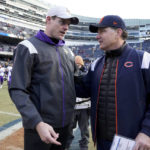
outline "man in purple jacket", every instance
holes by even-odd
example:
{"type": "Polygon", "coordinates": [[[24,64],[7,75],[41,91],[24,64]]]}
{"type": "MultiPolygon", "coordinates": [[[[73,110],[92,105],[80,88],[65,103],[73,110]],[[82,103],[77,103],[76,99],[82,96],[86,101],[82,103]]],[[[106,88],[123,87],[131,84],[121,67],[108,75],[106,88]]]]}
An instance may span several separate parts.
{"type": "Polygon", "coordinates": [[[18,110],[21,114],[24,128],[24,150],[64,150],[67,138],[69,125],[71,120],[74,109],[75,102],[76,98],[74,84],[74,74],[76,70],[73,53],[66,47],[63,39],[65,35],[69,28],[69,24],[78,24],[79,20],[75,17],[72,17],[68,9],[64,7],[55,6],[50,9],[46,17],[46,26],[45,31],[40,30],[35,36],[18,44],[17,49],[16,47],[13,67],[11,84],[9,89],[10,95],[18,110]]]}

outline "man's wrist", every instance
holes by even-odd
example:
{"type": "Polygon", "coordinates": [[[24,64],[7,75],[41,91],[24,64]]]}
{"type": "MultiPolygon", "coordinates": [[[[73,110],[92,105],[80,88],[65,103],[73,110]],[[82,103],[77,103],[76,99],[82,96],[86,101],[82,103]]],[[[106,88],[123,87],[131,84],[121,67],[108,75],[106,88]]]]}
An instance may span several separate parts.
{"type": "Polygon", "coordinates": [[[37,124],[35,127],[37,131],[39,127],[43,125],[41,124],[45,123],[41,121],[38,123],[37,124]]]}

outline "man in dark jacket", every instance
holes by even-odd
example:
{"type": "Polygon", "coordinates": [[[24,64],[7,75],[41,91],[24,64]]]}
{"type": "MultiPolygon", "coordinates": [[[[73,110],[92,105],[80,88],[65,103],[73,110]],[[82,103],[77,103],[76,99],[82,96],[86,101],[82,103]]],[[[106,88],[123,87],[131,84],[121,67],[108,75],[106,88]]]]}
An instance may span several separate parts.
{"type": "Polygon", "coordinates": [[[64,7],[55,6],[51,8],[48,12],[46,19],[46,26],[45,31],[40,30],[35,36],[18,44],[15,53],[11,84],[9,89],[10,95],[17,108],[21,114],[23,122],[24,129],[24,150],[64,150],[67,138],[69,125],[73,114],[76,96],[75,94],[74,81],[74,74],[76,70],[74,59],[74,56],[70,49],[67,48],[63,39],[68,29],[70,24],[78,24],[79,20],[75,17],[72,17],[68,9],[64,7]]]}
{"type": "Polygon", "coordinates": [[[149,53],[131,48],[126,42],[127,34],[126,27],[124,22],[119,16],[109,15],[104,17],[100,20],[99,24],[94,25],[90,25],[89,29],[91,32],[98,33],[96,37],[100,44],[100,48],[106,53],[98,59],[93,62],[87,75],[83,80],[82,89],[77,86],[77,96],[81,97],[91,97],[91,119],[92,133],[94,142],[97,142],[97,150],[109,150],[113,140],[115,134],[123,136],[129,138],[135,139],[136,143],[133,150],[139,150],[150,149],[150,55],[149,53]]]}

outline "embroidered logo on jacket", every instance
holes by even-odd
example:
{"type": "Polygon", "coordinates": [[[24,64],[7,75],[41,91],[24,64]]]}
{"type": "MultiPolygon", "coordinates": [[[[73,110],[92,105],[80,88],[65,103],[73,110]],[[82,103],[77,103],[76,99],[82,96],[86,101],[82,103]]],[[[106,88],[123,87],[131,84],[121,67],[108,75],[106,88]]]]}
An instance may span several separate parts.
{"type": "Polygon", "coordinates": [[[128,61],[124,63],[124,66],[127,68],[133,67],[133,62],[129,61],[128,61]]]}
{"type": "Polygon", "coordinates": [[[64,51],[67,55],[68,53],[68,52],[65,48],[64,51]]]}

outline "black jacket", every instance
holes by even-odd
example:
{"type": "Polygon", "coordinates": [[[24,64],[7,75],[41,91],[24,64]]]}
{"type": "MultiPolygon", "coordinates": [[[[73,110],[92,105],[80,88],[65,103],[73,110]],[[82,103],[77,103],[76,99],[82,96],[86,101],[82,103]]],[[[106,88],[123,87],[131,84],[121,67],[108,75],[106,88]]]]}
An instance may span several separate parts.
{"type": "Polygon", "coordinates": [[[76,98],[74,84],[74,77],[75,67],[74,56],[70,49],[62,44],[56,46],[56,45],[49,43],[43,41],[33,36],[31,39],[21,42],[17,47],[14,62],[12,74],[12,79],[10,89],[9,88],[10,95],[17,108],[21,114],[23,119],[23,124],[25,128],[32,129],[41,121],[48,123],[54,127],[59,128],[69,124],[73,113],[76,98]]]}

